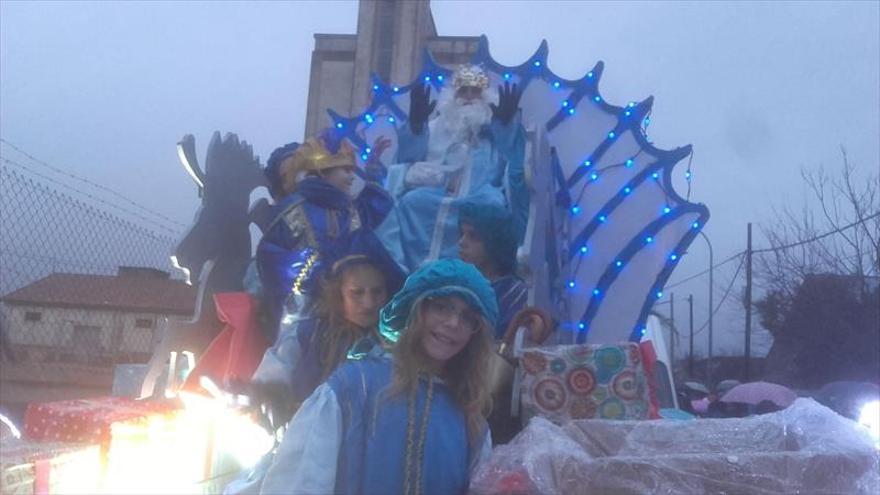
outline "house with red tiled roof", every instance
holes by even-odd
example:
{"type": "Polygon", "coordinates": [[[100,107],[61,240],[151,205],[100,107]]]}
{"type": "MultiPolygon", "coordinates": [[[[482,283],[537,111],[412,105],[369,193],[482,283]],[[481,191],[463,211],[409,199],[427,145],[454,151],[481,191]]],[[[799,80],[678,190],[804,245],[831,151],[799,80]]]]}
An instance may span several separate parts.
{"type": "Polygon", "coordinates": [[[150,268],[120,267],[115,276],[65,273],[54,273],[0,297],[3,314],[5,341],[16,360],[37,363],[63,363],[108,366],[118,363],[146,362],[160,339],[165,319],[186,320],[193,315],[197,290],[181,281],[172,279],[167,272],[150,268]]]}

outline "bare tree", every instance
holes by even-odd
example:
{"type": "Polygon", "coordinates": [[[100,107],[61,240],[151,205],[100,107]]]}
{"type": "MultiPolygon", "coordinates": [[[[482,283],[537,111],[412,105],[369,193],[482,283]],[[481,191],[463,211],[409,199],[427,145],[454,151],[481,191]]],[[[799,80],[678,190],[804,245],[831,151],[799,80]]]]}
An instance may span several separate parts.
{"type": "Polygon", "coordinates": [[[869,289],[867,280],[880,275],[880,178],[877,173],[869,173],[866,181],[860,178],[856,168],[849,160],[845,149],[841,146],[842,166],[838,174],[829,174],[822,166],[816,170],[801,170],[801,176],[816,202],[815,208],[805,204],[798,212],[786,206],[776,212],[776,220],[761,229],[772,247],[755,258],[757,284],[769,298],[783,305],[781,313],[785,312],[785,302],[791,300],[808,274],[830,274],[850,276],[859,281],[861,294],[865,295],[869,289]]]}

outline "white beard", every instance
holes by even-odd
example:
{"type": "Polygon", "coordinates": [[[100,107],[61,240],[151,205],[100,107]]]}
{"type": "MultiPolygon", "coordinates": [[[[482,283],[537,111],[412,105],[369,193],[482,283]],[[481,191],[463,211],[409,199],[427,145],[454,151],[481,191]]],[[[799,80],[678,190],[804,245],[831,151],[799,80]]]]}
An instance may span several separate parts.
{"type": "Polygon", "coordinates": [[[480,129],[491,120],[492,114],[488,98],[487,91],[483,91],[483,97],[469,105],[464,105],[459,100],[454,98],[452,90],[440,94],[438,105],[438,116],[429,122],[430,133],[428,159],[443,161],[449,153],[459,154],[468,152],[471,145],[476,143],[480,129]]]}

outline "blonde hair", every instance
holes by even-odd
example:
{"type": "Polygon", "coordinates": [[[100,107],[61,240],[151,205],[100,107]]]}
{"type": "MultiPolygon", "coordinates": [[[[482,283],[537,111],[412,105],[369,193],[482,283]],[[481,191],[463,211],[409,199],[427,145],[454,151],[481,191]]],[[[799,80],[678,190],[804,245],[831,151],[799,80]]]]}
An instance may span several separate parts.
{"type": "MultiPolygon", "coordinates": [[[[491,396],[487,381],[488,375],[489,354],[491,350],[491,326],[485,318],[480,316],[478,327],[465,347],[444,364],[444,380],[451,393],[453,400],[465,413],[469,442],[472,447],[479,445],[485,433],[485,418],[491,409],[491,396]]],[[[394,358],[394,373],[391,394],[412,394],[418,389],[419,373],[429,371],[426,366],[429,359],[422,347],[422,342],[425,332],[424,316],[425,306],[423,297],[414,303],[405,330],[392,350],[394,358]]]]}

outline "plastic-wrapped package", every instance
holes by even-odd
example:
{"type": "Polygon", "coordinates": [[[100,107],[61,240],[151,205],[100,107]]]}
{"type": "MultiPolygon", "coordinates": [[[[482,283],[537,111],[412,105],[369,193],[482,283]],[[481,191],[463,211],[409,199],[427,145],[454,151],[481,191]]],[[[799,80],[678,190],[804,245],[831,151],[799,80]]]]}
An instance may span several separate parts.
{"type": "Polygon", "coordinates": [[[713,493],[720,494],[821,493],[880,494],[880,453],[865,429],[810,399],[799,399],[786,410],[750,418],[704,419],[689,421],[637,421],[577,420],[558,426],[540,417],[534,419],[511,443],[497,447],[488,461],[479,467],[472,480],[471,492],[478,494],[634,494],[713,493]]]}

